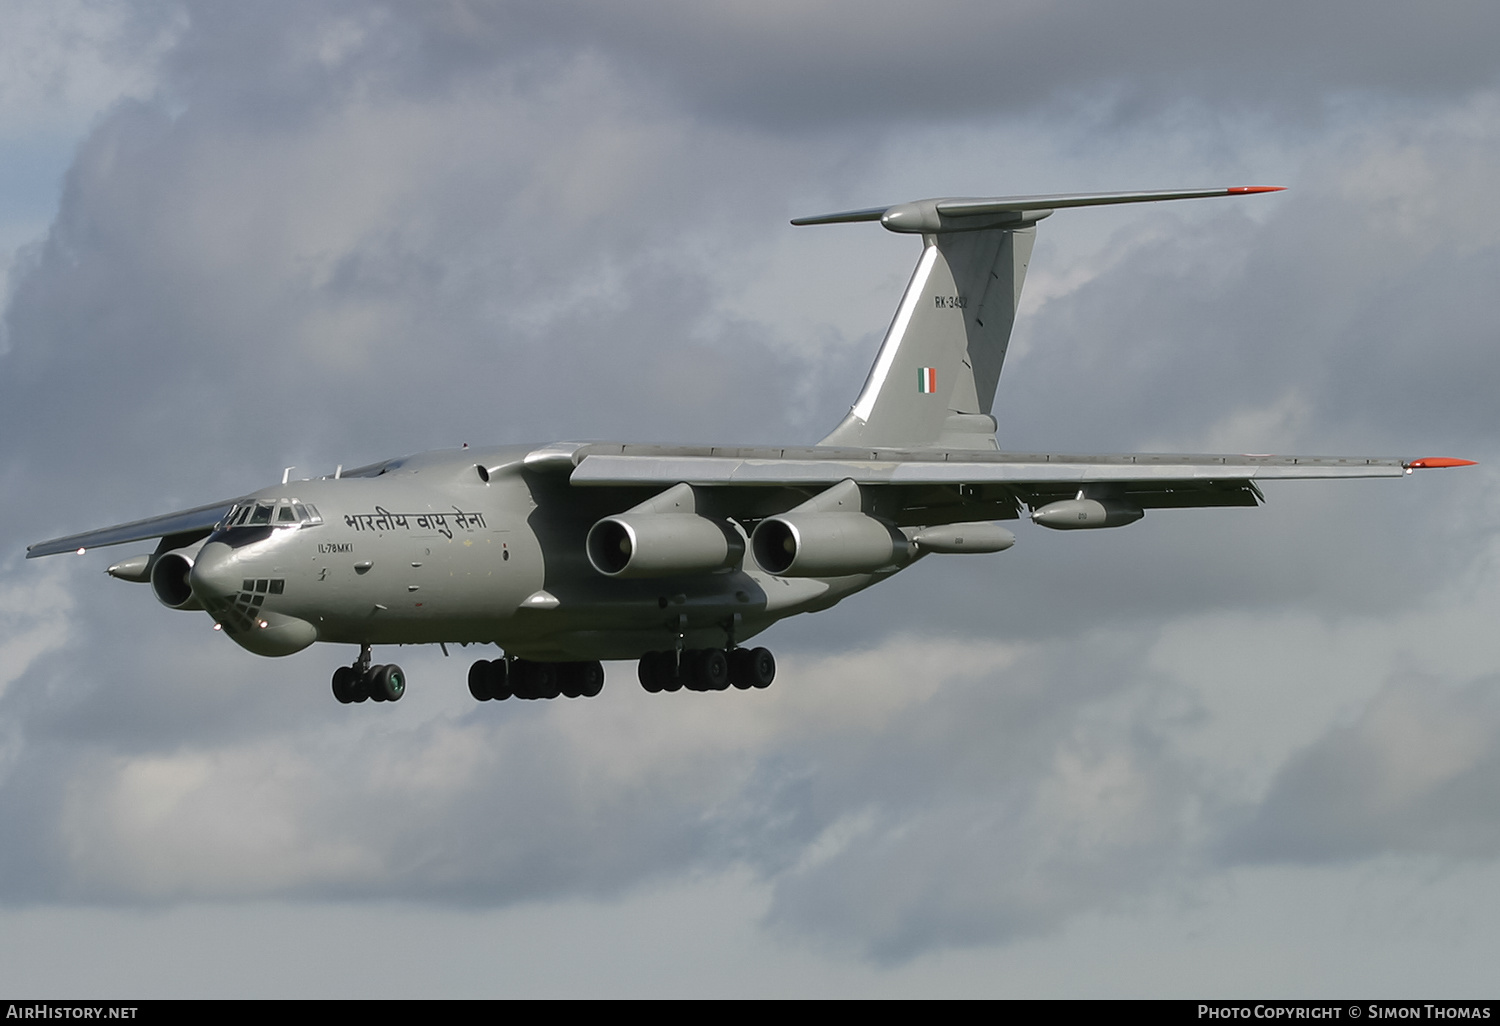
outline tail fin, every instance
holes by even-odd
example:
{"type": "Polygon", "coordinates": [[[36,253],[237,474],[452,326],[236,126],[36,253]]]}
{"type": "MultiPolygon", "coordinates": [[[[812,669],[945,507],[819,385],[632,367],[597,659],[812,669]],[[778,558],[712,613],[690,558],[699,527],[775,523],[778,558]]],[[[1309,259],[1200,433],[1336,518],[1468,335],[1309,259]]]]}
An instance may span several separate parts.
{"type": "Polygon", "coordinates": [[[931,200],[796,219],[794,225],[878,220],[890,231],[924,235],[924,249],[858,399],[849,413],[820,444],[877,448],[931,447],[997,449],[992,407],[1035,237],[1035,223],[1060,208],[1280,191],[1274,187],[1243,187],[1230,189],[931,200]]]}

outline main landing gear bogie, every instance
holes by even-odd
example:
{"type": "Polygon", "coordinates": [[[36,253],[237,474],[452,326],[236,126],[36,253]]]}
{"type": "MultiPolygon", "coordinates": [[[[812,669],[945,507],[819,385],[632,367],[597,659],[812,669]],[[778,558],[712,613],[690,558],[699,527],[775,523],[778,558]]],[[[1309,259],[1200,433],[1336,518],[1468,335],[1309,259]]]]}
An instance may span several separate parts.
{"type": "Polygon", "coordinates": [[[596,697],[604,685],[604,670],[601,662],[538,662],[518,659],[479,660],[470,667],[468,678],[471,695],[478,701],[504,700],[512,697],[529,700],[540,699],[596,697]]]}
{"type": "Polygon", "coordinates": [[[740,689],[769,687],[775,676],[775,661],[771,652],[764,648],[747,649],[734,648],[727,651],[719,649],[686,650],[679,655],[674,651],[651,651],[641,657],[638,670],[639,679],[644,689],[652,693],[677,691],[684,688],[694,691],[722,691],[731,686],[740,689]]]}

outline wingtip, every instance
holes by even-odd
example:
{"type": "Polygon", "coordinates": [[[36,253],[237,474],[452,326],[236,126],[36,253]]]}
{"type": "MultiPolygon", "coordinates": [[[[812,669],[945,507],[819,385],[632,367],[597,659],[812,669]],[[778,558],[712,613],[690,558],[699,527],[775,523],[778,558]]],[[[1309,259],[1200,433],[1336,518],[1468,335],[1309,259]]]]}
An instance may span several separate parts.
{"type": "Polygon", "coordinates": [[[1286,187],[1270,186],[1251,186],[1247,187],[1232,187],[1228,189],[1228,194],[1235,195],[1265,193],[1281,191],[1285,191],[1286,187]]]}
{"type": "Polygon", "coordinates": [[[1454,458],[1447,458],[1433,457],[1413,460],[1405,464],[1406,469],[1422,469],[1456,467],[1477,465],[1477,461],[1454,458]]]}

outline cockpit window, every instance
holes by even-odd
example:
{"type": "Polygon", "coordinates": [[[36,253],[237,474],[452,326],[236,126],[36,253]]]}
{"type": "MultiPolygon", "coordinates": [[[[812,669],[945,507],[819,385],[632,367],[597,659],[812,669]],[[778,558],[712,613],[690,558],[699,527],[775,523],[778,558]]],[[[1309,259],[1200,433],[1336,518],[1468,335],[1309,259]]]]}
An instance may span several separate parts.
{"type": "Polygon", "coordinates": [[[285,528],[321,524],[322,520],[315,507],[295,499],[281,499],[274,502],[269,500],[237,504],[232,507],[219,526],[224,530],[242,527],[261,527],[272,526],[285,528]]]}

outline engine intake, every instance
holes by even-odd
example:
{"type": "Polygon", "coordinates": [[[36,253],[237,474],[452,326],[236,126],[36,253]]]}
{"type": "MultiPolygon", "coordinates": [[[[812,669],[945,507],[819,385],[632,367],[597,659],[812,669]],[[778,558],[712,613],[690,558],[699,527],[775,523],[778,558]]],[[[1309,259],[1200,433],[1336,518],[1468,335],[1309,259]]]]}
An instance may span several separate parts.
{"type": "Polygon", "coordinates": [[[154,593],[160,602],[170,608],[187,611],[200,610],[204,608],[191,587],[188,577],[193,565],[193,559],[182,552],[170,552],[156,557],[150,571],[150,582],[154,593]]]}

